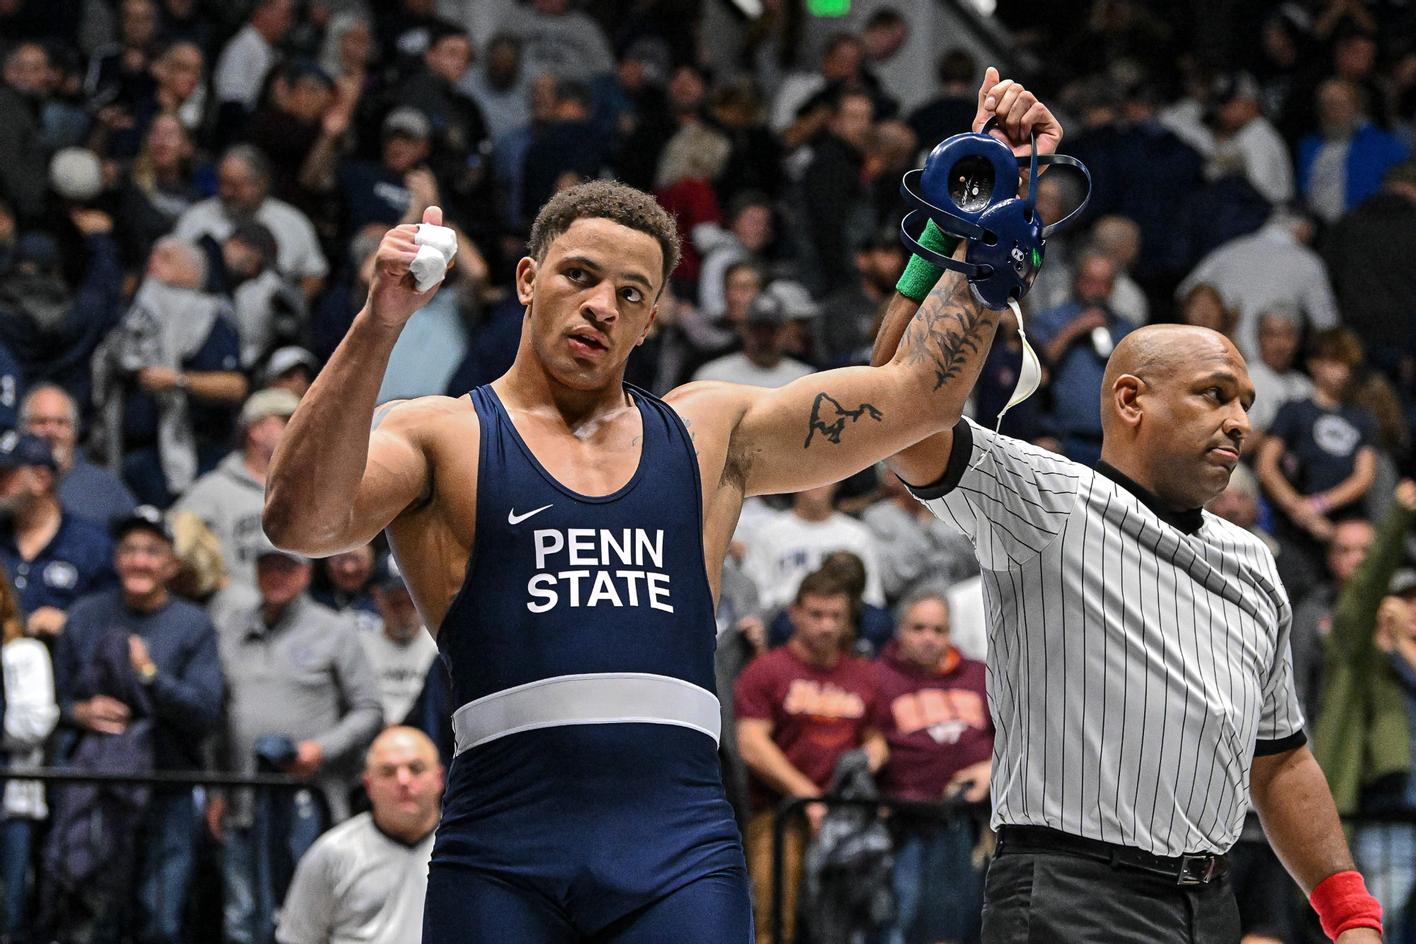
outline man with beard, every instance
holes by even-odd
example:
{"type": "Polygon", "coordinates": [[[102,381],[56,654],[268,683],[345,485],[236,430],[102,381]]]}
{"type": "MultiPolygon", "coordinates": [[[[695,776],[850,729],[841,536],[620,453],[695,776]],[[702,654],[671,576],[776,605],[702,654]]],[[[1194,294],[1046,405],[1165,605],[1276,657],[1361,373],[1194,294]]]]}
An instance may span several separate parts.
{"type": "Polygon", "coordinates": [[[80,437],[80,418],[78,404],[65,390],[53,384],[41,384],[29,390],[21,401],[20,420],[22,430],[45,440],[52,450],[58,476],[57,494],[65,510],[100,525],[111,526],[127,518],[138,503],[123,481],[109,469],[89,461],[77,444],[80,437]]]}
{"type": "Polygon", "coordinates": [[[817,352],[819,360],[828,364],[868,363],[870,343],[883,305],[893,296],[896,283],[905,261],[898,235],[894,228],[886,226],[878,230],[855,251],[854,262],[858,278],[854,284],[837,290],[822,302],[820,316],[813,321],[817,334],[817,352]]]}
{"type": "Polygon", "coordinates": [[[309,298],[315,296],[323,286],[328,267],[313,226],[307,216],[295,207],[270,195],[272,176],[269,160],[259,149],[249,145],[236,145],[227,151],[217,167],[218,196],[199,202],[184,212],[175,225],[173,236],[194,243],[209,234],[220,241],[226,239],[240,223],[253,220],[264,224],[277,238],[276,268],[287,278],[299,284],[309,298]]]}

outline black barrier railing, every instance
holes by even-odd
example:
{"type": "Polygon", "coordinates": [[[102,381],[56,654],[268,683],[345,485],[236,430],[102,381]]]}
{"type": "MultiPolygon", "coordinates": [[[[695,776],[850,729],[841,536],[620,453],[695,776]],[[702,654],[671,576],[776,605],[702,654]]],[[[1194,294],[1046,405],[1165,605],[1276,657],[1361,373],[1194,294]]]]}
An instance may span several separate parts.
{"type": "Polygon", "coordinates": [[[240,775],[196,770],[153,771],[145,774],[130,774],[90,771],[59,767],[44,767],[25,769],[13,769],[0,764],[0,779],[63,784],[80,783],[105,783],[134,785],[239,788],[275,788],[296,789],[310,787],[310,782],[281,774],[240,775]]]}
{"type": "MultiPolygon", "coordinates": [[[[191,791],[197,787],[226,790],[251,790],[254,794],[253,809],[265,807],[276,795],[289,795],[294,791],[319,789],[309,782],[284,774],[259,774],[245,775],[205,770],[161,770],[138,774],[83,770],[70,767],[47,767],[20,769],[0,765],[0,780],[44,783],[53,791],[81,785],[140,786],[167,791],[191,791]]],[[[264,902],[273,907],[279,904],[277,893],[273,900],[262,896],[263,876],[268,877],[270,865],[262,865],[261,857],[268,850],[260,846],[250,857],[249,891],[257,905],[253,909],[246,939],[261,944],[267,944],[273,940],[264,902]]],[[[30,932],[44,929],[58,921],[60,912],[45,907],[35,908],[43,899],[35,895],[47,891],[40,883],[43,879],[37,869],[35,889],[28,896],[26,930],[30,932]]],[[[157,897],[150,902],[156,912],[165,913],[165,906],[175,900],[168,897],[165,876],[156,876],[151,890],[157,897]]],[[[129,910],[130,902],[114,902],[119,914],[133,915],[129,910]]],[[[31,849],[30,861],[37,864],[40,857],[37,849],[31,849]]],[[[176,907],[181,911],[188,902],[185,894],[176,907]]],[[[223,897],[228,890],[223,880],[223,897]]]]}
{"type": "Polygon", "coordinates": [[[866,798],[845,797],[838,794],[826,794],[815,798],[799,797],[785,798],[778,806],[774,814],[772,842],[770,927],[773,944],[787,944],[783,940],[784,919],[783,908],[785,877],[785,837],[787,826],[793,817],[804,816],[805,807],[819,803],[829,806],[853,806],[866,809],[887,810],[895,814],[907,814],[911,817],[946,821],[958,816],[971,814],[987,809],[986,805],[967,803],[961,800],[934,802],[915,801],[886,797],[866,798]]]}

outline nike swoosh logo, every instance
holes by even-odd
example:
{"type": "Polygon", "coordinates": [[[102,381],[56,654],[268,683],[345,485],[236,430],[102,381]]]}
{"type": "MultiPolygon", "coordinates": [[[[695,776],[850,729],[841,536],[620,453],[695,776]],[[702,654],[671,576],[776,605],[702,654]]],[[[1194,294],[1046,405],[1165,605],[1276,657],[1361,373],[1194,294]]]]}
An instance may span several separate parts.
{"type": "Polygon", "coordinates": [[[520,515],[516,514],[514,509],[509,509],[507,520],[508,524],[514,526],[552,507],[553,505],[549,504],[520,515]]]}

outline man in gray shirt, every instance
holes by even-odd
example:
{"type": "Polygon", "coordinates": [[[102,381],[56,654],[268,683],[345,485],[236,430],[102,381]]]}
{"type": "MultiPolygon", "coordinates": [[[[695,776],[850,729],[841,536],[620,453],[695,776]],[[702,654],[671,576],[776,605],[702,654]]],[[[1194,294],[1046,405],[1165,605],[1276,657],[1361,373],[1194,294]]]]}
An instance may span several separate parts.
{"type": "Polygon", "coordinates": [[[254,561],[260,601],[256,607],[232,612],[219,632],[229,692],[222,761],[233,772],[282,771],[308,781],[313,789],[268,794],[255,798],[238,793],[208,809],[208,820],[224,838],[225,917],[226,940],[239,944],[270,940],[273,914],[298,860],[328,824],[348,817],[348,794],[359,757],[383,725],[379,686],[350,621],[312,601],[307,594],[311,570],[309,560],[267,547],[254,561]]]}
{"type": "Polygon", "coordinates": [[[250,396],[242,407],[239,419],[241,446],[222,460],[214,470],[198,479],[176,504],[175,510],[194,512],[206,523],[221,544],[227,570],[234,583],[251,586],[255,583],[254,557],[266,543],[260,523],[264,497],[266,471],[283,434],[286,422],[299,404],[299,398],[287,389],[266,388],[250,396]]]}
{"type": "Polygon", "coordinates": [[[300,863],[283,906],[276,938],[280,944],[354,944],[359,941],[386,944],[419,944],[422,937],[422,916],[434,832],[440,813],[443,773],[436,747],[424,733],[408,727],[391,727],[378,737],[368,752],[363,780],[372,808],[324,834],[300,863]]]}

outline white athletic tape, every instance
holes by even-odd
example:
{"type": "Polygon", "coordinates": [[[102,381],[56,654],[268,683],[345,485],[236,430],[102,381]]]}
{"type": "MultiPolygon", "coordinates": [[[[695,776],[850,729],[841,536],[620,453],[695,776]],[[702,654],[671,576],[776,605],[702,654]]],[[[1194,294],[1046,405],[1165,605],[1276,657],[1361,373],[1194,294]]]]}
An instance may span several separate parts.
{"type": "Polygon", "coordinates": [[[415,286],[418,292],[426,292],[442,281],[457,250],[456,236],[450,228],[428,224],[418,224],[415,241],[420,247],[410,268],[415,280],[415,286]]]}

